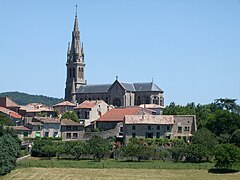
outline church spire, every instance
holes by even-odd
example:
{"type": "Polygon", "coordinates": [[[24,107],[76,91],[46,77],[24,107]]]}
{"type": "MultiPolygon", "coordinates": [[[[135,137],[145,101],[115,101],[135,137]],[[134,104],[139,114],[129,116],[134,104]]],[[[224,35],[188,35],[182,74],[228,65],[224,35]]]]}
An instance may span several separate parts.
{"type": "Polygon", "coordinates": [[[78,23],[77,10],[77,4],[76,6],[76,11],[75,16],[74,27],[74,31],[77,32],[78,32],[78,23]]]}

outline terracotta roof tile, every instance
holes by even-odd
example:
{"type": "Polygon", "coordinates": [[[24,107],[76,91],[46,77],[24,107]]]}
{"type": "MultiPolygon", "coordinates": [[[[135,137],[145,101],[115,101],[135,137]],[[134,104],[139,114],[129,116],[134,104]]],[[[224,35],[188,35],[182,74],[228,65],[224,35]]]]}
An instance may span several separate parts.
{"type": "Polygon", "coordinates": [[[170,115],[126,115],[124,119],[124,123],[127,124],[174,124],[174,116],[170,115]]]}
{"type": "Polygon", "coordinates": [[[4,113],[5,114],[10,116],[11,117],[19,119],[23,117],[19,114],[13,111],[6,108],[0,106],[0,112],[4,113]]]}
{"type": "Polygon", "coordinates": [[[8,126],[9,128],[14,129],[18,131],[32,131],[30,129],[24,126],[8,126]]]}
{"type": "Polygon", "coordinates": [[[75,109],[81,109],[88,108],[92,108],[101,103],[102,102],[104,101],[102,100],[85,100],[85,101],[78,105],[75,109]]]}
{"type": "Polygon", "coordinates": [[[123,121],[125,115],[134,115],[140,113],[143,109],[144,108],[136,107],[126,107],[122,108],[116,108],[112,109],[105,114],[96,121],[123,121]]]}
{"type": "Polygon", "coordinates": [[[61,125],[82,125],[80,123],[73,121],[69,119],[62,119],[61,121],[61,125]]]}
{"type": "Polygon", "coordinates": [[[64,101],[62,102],[57,104],[52,107],[61,106],[70,106],[75,107],[76,105],[75,104],[68,101],[64,101]]]}
{"type": "Polygon", "coordinates": [[[34,119],[40,122],[45,123],[59,123],[60,125],[60,120],[55,118],[45,117],[34,117],[34,119]]]}

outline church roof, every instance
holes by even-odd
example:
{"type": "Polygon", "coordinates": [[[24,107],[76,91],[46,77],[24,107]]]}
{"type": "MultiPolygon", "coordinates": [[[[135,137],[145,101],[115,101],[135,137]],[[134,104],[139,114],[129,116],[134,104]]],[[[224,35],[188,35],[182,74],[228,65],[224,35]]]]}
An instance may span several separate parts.
{"type": "Polygon", "coordinates": [[[155,83],[151,82],[149,84],[149,82],[147,83],[133,83],[134,86],[136,91],[138,92],[143,91],[159,91],[163,92],[163,90],[158,87],[155,83]]]}
{"type": "Polygon", "coordinates": [[[107,93],[109,88],[111,85],[112,84],[104,84],[100,85],[88,85],[80,86],[80,87],[77,92],[78,93],[107,93]]]}
{"type": "MultiPolygon", "coordinates": [[[[163,92],[163,90],[159,88],[156,84],[152,82],[146,83],[129,83],[119,82],[123,87],[125,90],[135,92],[155,91],[158,91],[163,92]]],[[[81,93],[85,94],[90,93],[107,93],[112,84],[98,84],[96,85],[86,85],[80,86],[80,87],[77,91],[77,93],[81,93]]]]}

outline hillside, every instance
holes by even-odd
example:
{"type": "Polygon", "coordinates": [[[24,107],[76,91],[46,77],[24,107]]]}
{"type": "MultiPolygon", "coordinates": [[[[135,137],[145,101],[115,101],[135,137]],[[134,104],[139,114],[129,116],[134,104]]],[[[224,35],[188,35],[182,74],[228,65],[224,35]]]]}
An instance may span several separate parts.
{"type": "Polygon", "coordinates": [[[40,103],[49,106],[51,106],[60,102],[64,100],[63,99],[50,97],[45,96],[41,95],[32,95],[20,92],[2,92],[4,93],[0,93],[0,97],[8,96],[11,99],[15,102],[20,105],[25,105],[29,103],[40,103]]]}

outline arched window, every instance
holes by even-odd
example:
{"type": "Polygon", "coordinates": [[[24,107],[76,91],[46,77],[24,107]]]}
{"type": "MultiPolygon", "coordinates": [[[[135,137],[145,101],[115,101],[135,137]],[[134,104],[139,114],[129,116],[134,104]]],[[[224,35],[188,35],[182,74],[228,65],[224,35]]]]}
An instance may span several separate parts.
{"type": "Polygon", "coordinates": [[[159,104],[159,98],[155,96],[153,99],[153,104],[159,104]]]}
{"type": "Polygon", "coordinates": [[[74,67],[73,69],[73,73],[72,71],[73,75],[73,78],[76,78],[76,71],[74,67]]]}

